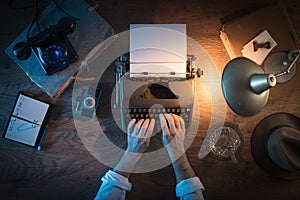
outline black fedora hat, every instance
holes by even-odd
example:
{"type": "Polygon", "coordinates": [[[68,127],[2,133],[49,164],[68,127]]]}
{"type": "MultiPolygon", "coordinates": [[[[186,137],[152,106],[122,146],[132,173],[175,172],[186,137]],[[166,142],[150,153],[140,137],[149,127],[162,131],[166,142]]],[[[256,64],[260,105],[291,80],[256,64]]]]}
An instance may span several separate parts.
{"type": "Polygon", "coordinates": [[[300,118],[291,114],[285,113],[276,113],[266,117],[261,121],[259,123],[254,130],[251,140],[251,144],[252,154],[257,164],[266,171],[275,176],[280,178],[289,180],[296,179],[300,178],[300,118]]]}

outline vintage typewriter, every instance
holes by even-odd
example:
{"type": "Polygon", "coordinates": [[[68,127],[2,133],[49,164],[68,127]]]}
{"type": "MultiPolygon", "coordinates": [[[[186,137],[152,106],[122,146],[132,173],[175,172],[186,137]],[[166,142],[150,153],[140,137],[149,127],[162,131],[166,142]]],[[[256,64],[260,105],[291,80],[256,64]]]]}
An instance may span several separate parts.
{"type": "Polygon", "coordinates": [[[174,74],[174,78],[169,73],[167,78],[162,75],[153,74],[153,76],[143,78],[130,75],[130,67],[129,56],[124,55],[115,60],[116,73],[115,80],[116,78],[115,99],[114,108],[119,109],[121,117],[122,129],[125,131],[130,120],[134,118],[138,120],[141,119],[152,118],[157,119],[160,113],[171,113],[179,115],[184,119],[186,127],[189,127],[193,109],[195,89],[195,76],[200,77],[203,73],[200,68],[196,69],[195,64],[196,57],[192,55],[187,55],[186,68],[185,77],[179,77],[174,74]]]}

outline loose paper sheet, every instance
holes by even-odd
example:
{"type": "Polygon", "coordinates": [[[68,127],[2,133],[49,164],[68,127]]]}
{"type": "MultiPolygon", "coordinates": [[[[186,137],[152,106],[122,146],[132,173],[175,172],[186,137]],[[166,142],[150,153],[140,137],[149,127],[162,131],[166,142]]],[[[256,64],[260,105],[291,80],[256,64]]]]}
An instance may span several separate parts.
{"type": "Polygon", "coordinates": [[[186,24],[130,24],[130,77],[151,77],[155,76],[168,77],[186,77],[186,48],[187,44],[186,33],[186,24]],[[148,74],[143,73],[147,72],[148,74]]]}
{"type": "Polygon", "coordinates": [[[276,45],[277,47],[277,44],[275,40],[271,37],[270,33],[266,30],[265,30],[262,32],[249,42],[245,45],[243,46],[242,53],[243,56],[248,58],[252,60],[258,64],[261,65],[264,61],[267,56],[276,45]],[[259,44],[263,43],[270,42],[270,47],[269,49],[265,48],[259,48],[255,53],[254,51],[253,42],[255,41],[259,44]]]}

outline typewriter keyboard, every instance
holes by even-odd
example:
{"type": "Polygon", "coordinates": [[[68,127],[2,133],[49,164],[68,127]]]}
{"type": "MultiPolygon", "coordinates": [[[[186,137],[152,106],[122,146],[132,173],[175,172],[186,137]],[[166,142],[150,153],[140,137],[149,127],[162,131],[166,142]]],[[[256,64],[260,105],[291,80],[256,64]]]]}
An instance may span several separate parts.
{"type": "Polygon", "coordinates": [[[124,113],[127,123],[132,119],[134,118],[138,120],[142,119],[146,119],[148,118],[153,119],[157,119],[159,115],[159,114],[170,113],[172,113],[181,116],[185,122],[186,127],[187,127],[190,121],[192,110],[193,109],[187,108],[127,108],[123,109],[124,113]]]}

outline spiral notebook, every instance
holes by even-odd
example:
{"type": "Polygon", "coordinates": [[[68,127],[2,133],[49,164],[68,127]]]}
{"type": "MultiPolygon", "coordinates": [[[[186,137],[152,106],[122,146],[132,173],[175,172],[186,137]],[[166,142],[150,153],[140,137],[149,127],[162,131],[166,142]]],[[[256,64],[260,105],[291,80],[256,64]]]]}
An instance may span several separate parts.
{"type": "Polygon", "coordinates": [[[15,105],[10,117],[4,133],[4,138],[12,140],[35,148],[40,150],[45,136],[48,125],[48,121],[50,113],[52,108],[51,104],[42,101],[34,98],[22,92],[21,91],[18,95],[15,105]]]}

